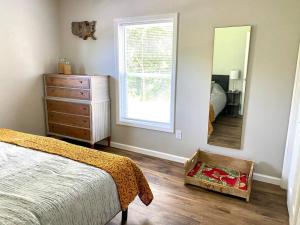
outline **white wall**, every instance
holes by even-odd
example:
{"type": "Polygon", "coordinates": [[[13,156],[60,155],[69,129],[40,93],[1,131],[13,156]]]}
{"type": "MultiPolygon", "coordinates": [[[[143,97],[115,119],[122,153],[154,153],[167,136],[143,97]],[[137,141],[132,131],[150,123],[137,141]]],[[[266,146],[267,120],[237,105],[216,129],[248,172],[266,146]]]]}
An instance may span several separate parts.
{"type": "Polygon", "coordinates": [[[0,88],[1,92],[0,103],[0,127],[5,127],[38,134],[43,134],[45,130],[44,123],[44,114],[42,98],[43,94],[42,83],[42,74],[45,72],[54,71],[55,67],[56,59],[59,53],[58,13],[58,2],[55,0],[11,0],[0,2],[0,16],[1,14],[0,26],[2,31],[0,37],[0,88]]]}
{"type": "Polygon", "coordinates": [[[296,224],[297,216],[300,223],[300,213],[298,216],[300,205],[300,143],[300,45],[299,50],[297,67],[294,86],[292,102],[290,117],[289,122],[288,133],[285,154],[284,161],[284,165],[282,173],[282,180],[281,186],[287,189],[287,204],[290,217],[290,225],[296,224]]]}
{"type": "Polygon", "coordinates": [[[111,83],[112,111],[112,137],[115,142],[151,149],[180,156],[190,157],[197,148],[209,150],[213,152],[254,160],[256,164],[256,172],[279,177],[281,174],[292,90],[296,64],[297,51],[300,35],[300,0],[294,0],[246,0],[242,1],[236,0],[181,0],[97,0],[61,0],[61,35],[64,55],[70,58],[76,66],[74,71],[95,74],[110,74],[114,76],[111,83]],[[176,113],[176,128],[182,130],[183,140],[177,140],[173,134],[116,125],[115,69],[114,36],[113,22],[114,18],[161,14],[179,12],[180,16],[179,22],[178,63],[176,113]],[[253,25],[250,55],[245,118],[244,143],[241,151],[211,146],[207,145],[207,128],[210,82],[212,68],[213,38],[214,27],[231,26],[237,25],[253,25]],[[84,41],[71,34],[71,21],[97,20],[97,41],[84,41]]]}
{"type": "Polygon", "coordinates": [[[248,35],[251,29],[249,26],[244,26],[240,27],[233,27],[221,28],[215,29],[214,36],[213,59],[213,74],[218,75],[230,75],[230,70],[238,70],[240,74],[239,80],[229,80],[229,90],[234,90],[234,88],[242,92],[243,92],[243,83],[245,78],[246,78],[244,70],[246,62],[245,62],[247,50],[246,47],[248,44],[248,35]]]}

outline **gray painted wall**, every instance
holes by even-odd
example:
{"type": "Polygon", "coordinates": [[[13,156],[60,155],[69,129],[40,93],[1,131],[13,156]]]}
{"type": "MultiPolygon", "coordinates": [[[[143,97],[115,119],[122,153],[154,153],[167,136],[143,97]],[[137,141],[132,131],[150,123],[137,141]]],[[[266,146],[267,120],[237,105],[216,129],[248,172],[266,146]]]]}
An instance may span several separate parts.
{"type": "Polygon", "coordinates": [[[58,2],[55,0],[10,0],[10,1],[0,1],[0,16],[1,14],[0,26],[2,31],[0,37],[0,88],[1,92],[0,103],[0,127],[5,127],[38,134],[44,134],[45,130],[44,119],[44,113],[42,97],[43,95],[42,74],[48,71],[53,71],[55,68],[56,59],[59,54],[60,48],[58,24],[58,2]]]}
{"type": "Polygon", "coordinates": [[[222,154],[256,161],[256,172],[277,177],[281,175],[290,106],[297,56],[297,49],[300,38],[300,0],[247,0],[243,1],[235,0],[132,0],[62,0],[60,5],[62,49],[64,53],[75,65],[75,72],[98,74],[110,74],[114,76],[111,83],[112,113],[112,135],[113,141],[121,143],[186,157],[190,156],[199,148],[222,154]],[[114,48],[114,31],[113,22],[114,18],[162,14],[179,12],[178,72],[177,76],[176,129],[182,130],[183,140],[177,140],[173,134],[116,125],[116,105],[115,84],[116,70],[114,48]],[[237,25],[253,25],[248,78],[244,133],[244,141],[242,150],[232,150],[207,145],[207,126],[210,84],[210,76],[212,68],[213,40],[214,27],[234,26],[237,25]],[[97,20],[97,41],[84,41],[72,35],[70,30],[71,22],[82,20],[97,20]]]}

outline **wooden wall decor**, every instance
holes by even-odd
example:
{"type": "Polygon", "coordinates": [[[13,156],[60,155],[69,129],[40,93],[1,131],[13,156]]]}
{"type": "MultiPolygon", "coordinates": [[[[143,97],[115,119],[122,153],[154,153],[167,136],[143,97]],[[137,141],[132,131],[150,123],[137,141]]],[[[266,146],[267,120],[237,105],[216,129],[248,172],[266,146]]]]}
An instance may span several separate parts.
{"type": "Polygon", "coordinates": [[[95,34],[96,28],[96,21],[90,21],[92,22],[85,21],[81,21],[83,22],[72,22],[72,33],[80,38],[84,39],[82,40],[87,40],[89,37],[93,39],[93,40],[97,40],[97,39],[94,34],[95,34]]]}

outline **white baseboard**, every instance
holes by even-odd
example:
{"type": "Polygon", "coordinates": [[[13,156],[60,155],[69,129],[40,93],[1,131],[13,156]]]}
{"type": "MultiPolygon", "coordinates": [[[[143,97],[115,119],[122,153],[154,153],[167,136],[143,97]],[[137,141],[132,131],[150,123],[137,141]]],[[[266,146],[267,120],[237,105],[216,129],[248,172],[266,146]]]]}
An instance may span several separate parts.
{"type": "Polygon", "coordinates": [[[170,154],[160,152],[143,148],[141,148],[124,144],[113,142],[111,142],[111,146],[117,148],[133,152],[140,153],[146,155],[155,157],[172,161],[181,163],[185,163],[188,159],[186,158],[170,154]]]}
{"type": "MultiPolygon", "coordinates": [[[[117,148],[125,150],[142,154],[155,157],[172,161],[181,163],[185,163],[188,159],[188,158],[183,157],[165,153],[160,152],[148,149],[132,146],[115,142],[111,142],[111,146],[115,148],[117,148]]],[[[266,175],[258,173],[254,173],[253,178],[255,180],[276,185],[281,185],[281,178],[266,175]]]]}
{"type": "Polygon", "coordinates": [[[262,181],[263,182],[272,184],[280,186],[281,184],[281,178],[271,176],[258,173],[254,173],[253,175],[253,179],[258,181],[262,181]]]}

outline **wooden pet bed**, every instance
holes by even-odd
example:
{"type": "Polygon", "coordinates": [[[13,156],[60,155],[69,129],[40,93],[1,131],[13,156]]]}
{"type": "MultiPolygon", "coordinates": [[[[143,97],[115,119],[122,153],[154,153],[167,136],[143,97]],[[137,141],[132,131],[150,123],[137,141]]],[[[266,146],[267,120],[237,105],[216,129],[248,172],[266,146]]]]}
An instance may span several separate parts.
{"type": "Polygon", "coordinates": [[[216,154],[208,153],[200,150],[195,153],[193,157],[185,163],[185,184],[190,184],[198,186],[207,189],[215,191],[226,194],[233,195],[238,197],[245,198],[248,203],[252,187],[252,183],[254,163],[251,161],[243,160],[216,154]]]}

